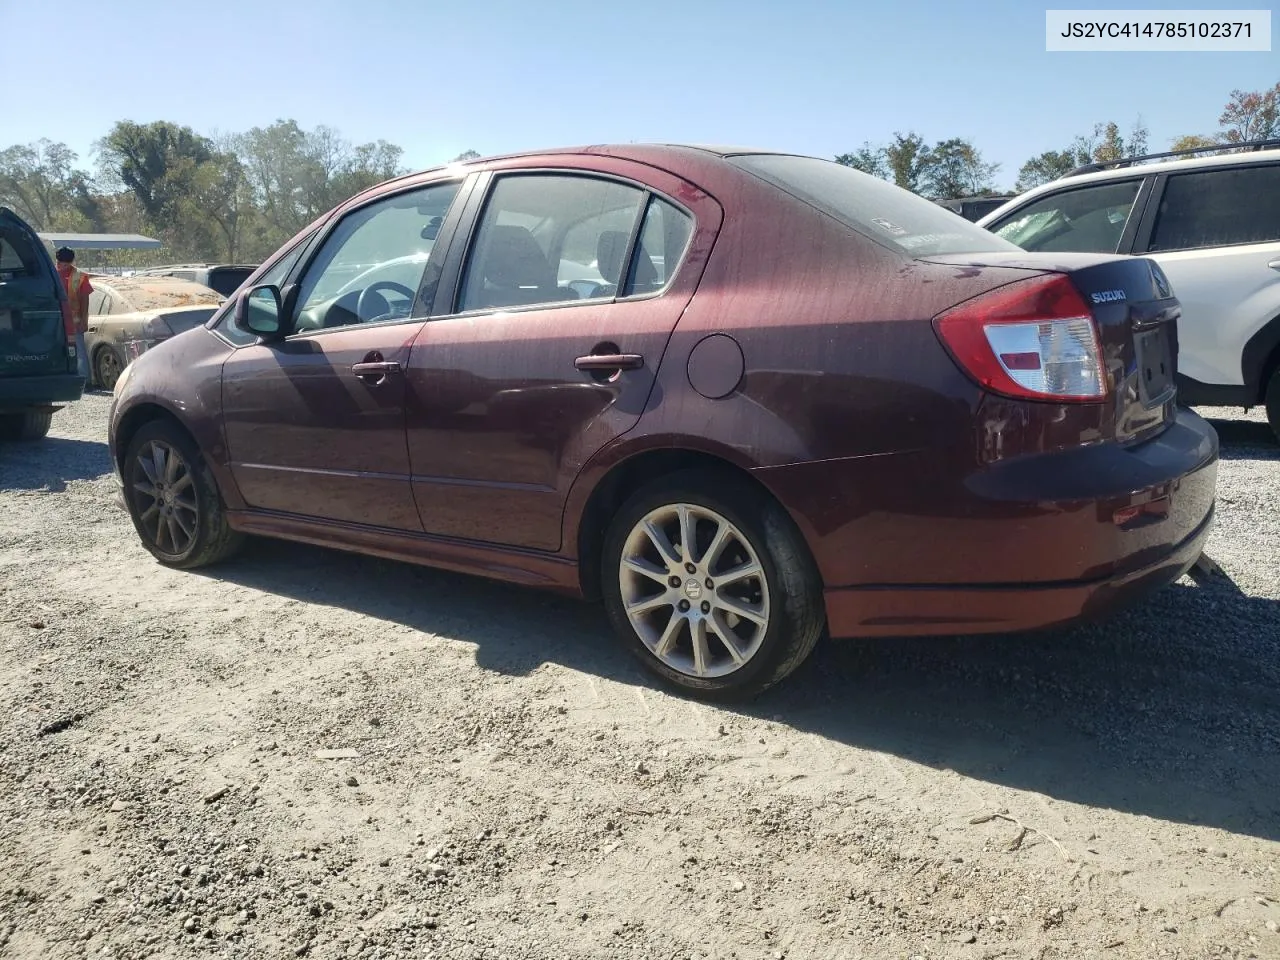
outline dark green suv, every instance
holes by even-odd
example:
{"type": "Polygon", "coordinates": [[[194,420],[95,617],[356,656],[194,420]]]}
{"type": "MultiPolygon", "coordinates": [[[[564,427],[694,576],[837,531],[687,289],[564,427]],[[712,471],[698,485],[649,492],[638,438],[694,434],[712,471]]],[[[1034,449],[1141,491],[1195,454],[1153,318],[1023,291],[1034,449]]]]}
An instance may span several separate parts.
{"type": "Polygon", "coordinates": [[[62,404],[81,398],[85,380],[77,369],[73,314],[53,261],[34,230],[12,211],[0,206],[0,439],[36,440],[48,434],[52,414],[62,404]]]}

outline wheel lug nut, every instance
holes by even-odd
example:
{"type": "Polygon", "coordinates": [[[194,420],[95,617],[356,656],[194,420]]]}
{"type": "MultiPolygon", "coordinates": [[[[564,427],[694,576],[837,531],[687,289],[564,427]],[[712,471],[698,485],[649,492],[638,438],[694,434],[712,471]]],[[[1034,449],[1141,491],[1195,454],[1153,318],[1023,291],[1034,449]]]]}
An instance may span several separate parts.
{"type": "Polygon", "coordinates": [[[701,610],[703,614],[708,614],[711,609],[709,602],[703,601],[701,605],[701,610]]]}
{"type": "Polygon", "coordinates": [[[690,562],[685,564],[685,568],[688,573],[692,574],[696,573],[696,566],[690,562]]]}
{"type": "Polygon", "coordinates": [[[676,576],[671,576],[668,581],[670,586],[674,588],[678,588],[681,584],[681,579],[676,576]]]}
{"type": "Polygon", "coordinates": [[[690,608],[690,604],[688,600],[681,600],[678,605],[680,612],[687,612],[690,608]]]}
{"type": "Polygon", "coordinates": [[[714,589],[714,584],[712,579],[708,577],[705,581],[705,585],[707,589],[714,589]]]}

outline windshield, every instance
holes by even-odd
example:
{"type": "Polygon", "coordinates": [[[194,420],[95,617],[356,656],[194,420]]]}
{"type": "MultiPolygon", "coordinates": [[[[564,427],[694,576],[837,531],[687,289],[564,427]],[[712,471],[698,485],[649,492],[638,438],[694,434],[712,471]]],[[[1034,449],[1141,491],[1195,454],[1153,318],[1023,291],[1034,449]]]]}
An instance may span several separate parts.
{"type": "Polygon", "coordinates": [[[755,175],[878,242],[911,257],[1015,250],[1019,248],[939,205],[878,178],[833,162],[808,157],[760,154],[729,157],[729,162],[755,175]]]}

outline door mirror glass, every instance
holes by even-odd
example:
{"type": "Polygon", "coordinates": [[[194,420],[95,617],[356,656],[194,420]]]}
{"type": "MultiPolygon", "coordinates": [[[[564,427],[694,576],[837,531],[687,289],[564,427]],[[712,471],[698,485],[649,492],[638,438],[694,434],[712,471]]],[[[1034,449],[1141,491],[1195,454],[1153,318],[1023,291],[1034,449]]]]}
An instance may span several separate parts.
{"type": "Polygon", "coordinates": [[[240,323],[246,329],[260,336],[273,337],[280,333],[281,297],[279,290],[271,285],[252,287],[240,300],[240,323]]]}

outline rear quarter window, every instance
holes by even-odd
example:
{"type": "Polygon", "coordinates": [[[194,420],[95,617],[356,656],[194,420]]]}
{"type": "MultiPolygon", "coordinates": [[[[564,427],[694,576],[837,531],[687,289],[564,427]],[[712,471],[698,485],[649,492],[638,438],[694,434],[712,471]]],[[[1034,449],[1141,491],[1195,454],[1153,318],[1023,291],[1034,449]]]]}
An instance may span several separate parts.
{"type": "Polygon", "coordinates": [[[0,233],[0,279],[8,280],[36,276],[39,270],[37,257],[29,242],[22,236],[7,231],[0,233]]]}
{"type": "Polygon", "coordinates": [[[880,179],[834,162],[799,156],[759,154],[728,157],[729,162],[823,212],[877,242],[910,257],[998,251],[1015,251],[1019,248],[941,206],[880,179]]]}

